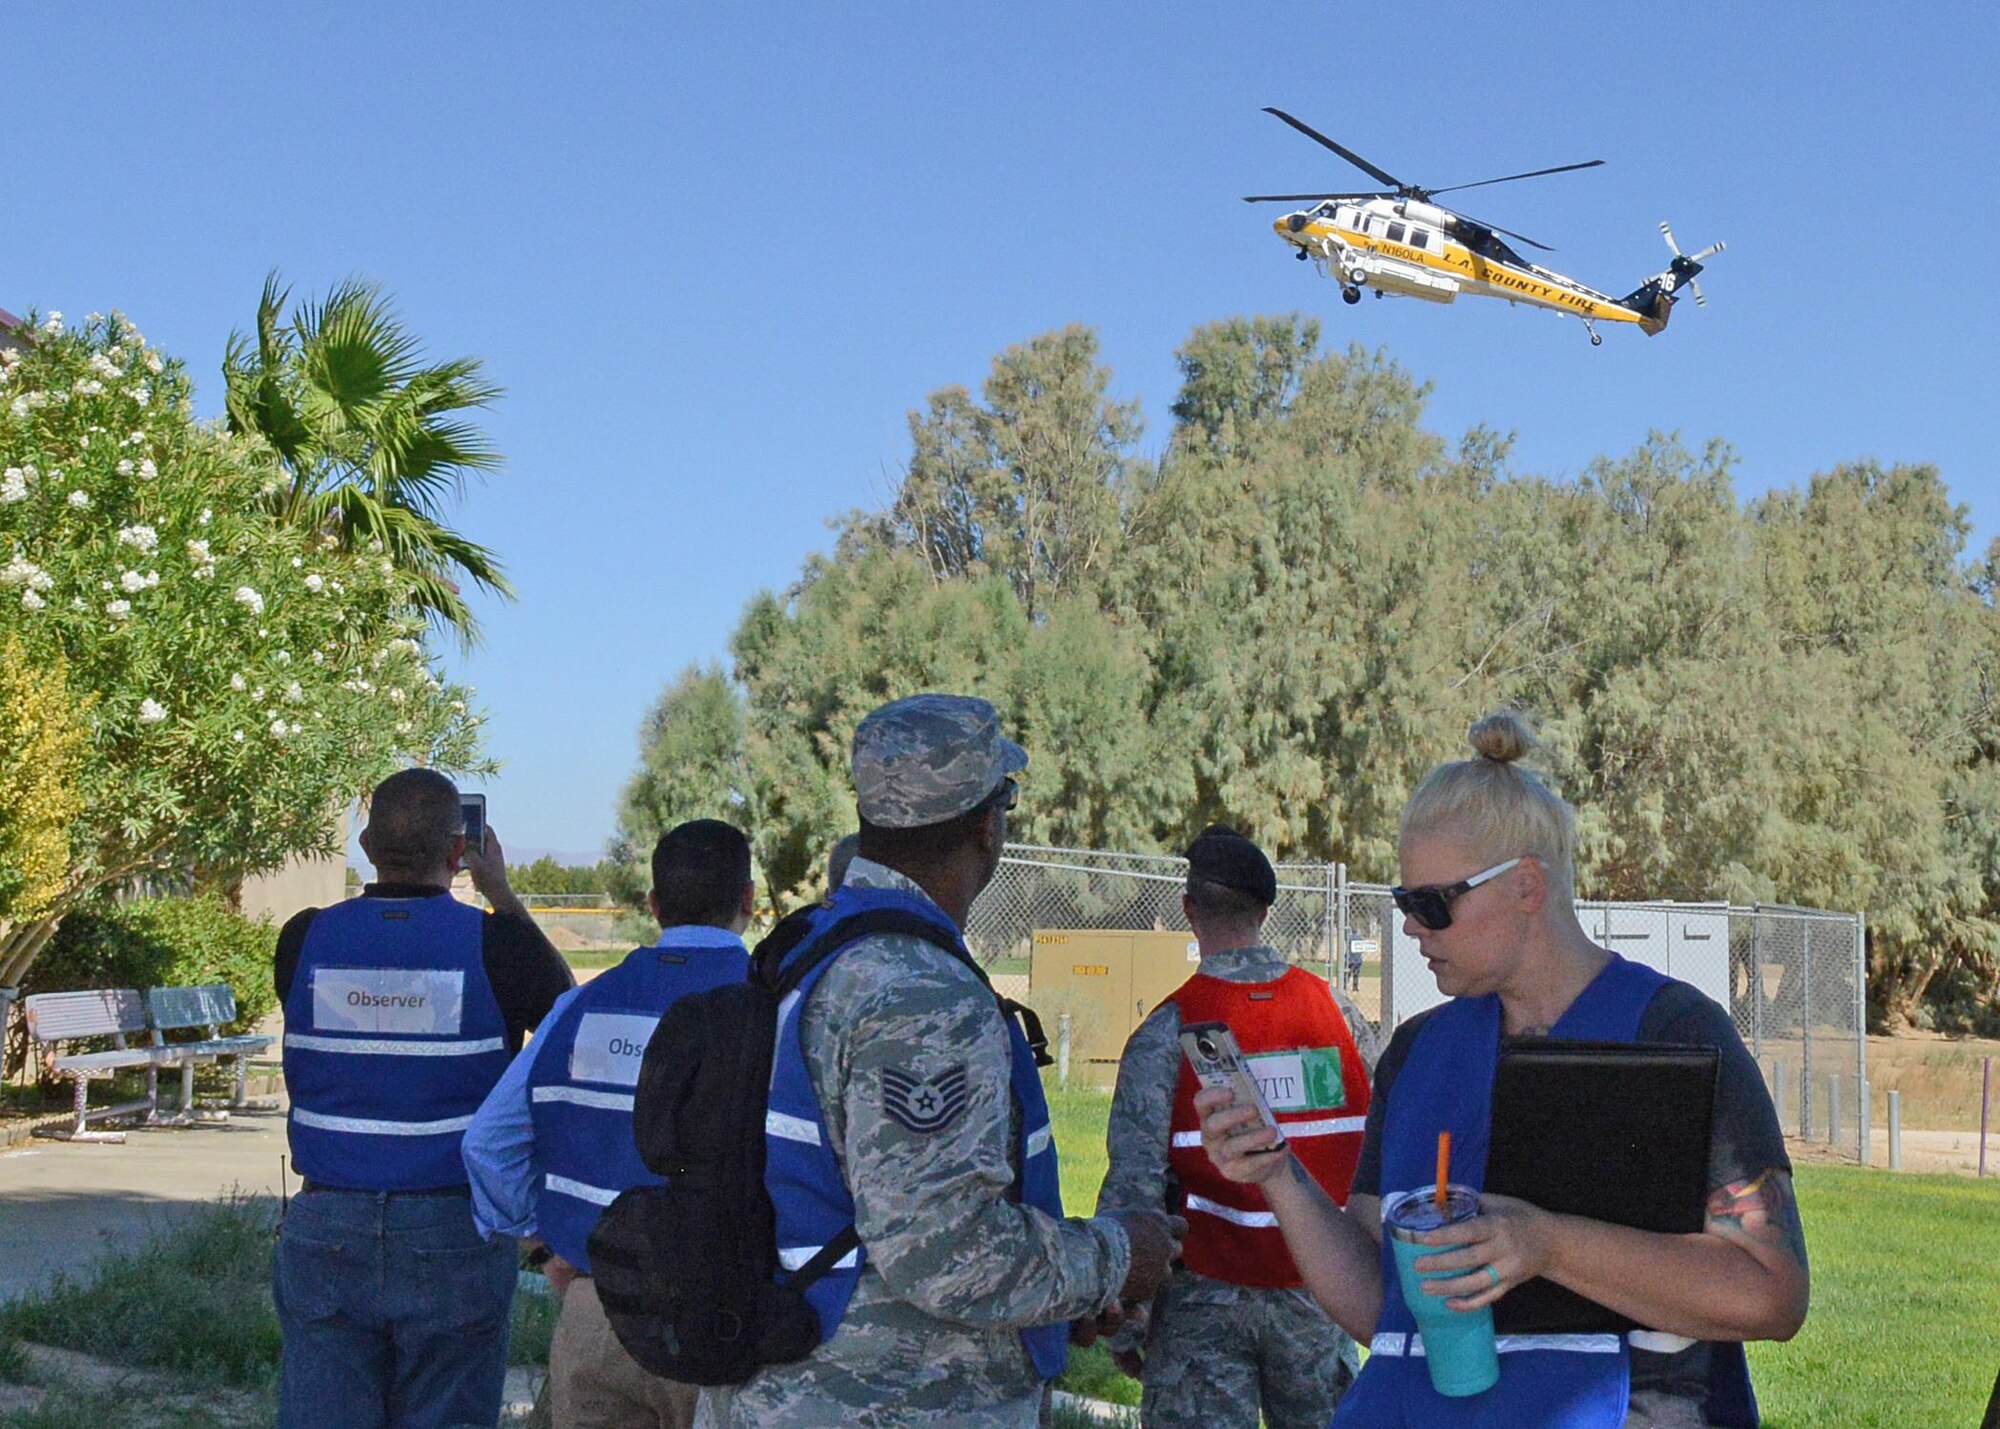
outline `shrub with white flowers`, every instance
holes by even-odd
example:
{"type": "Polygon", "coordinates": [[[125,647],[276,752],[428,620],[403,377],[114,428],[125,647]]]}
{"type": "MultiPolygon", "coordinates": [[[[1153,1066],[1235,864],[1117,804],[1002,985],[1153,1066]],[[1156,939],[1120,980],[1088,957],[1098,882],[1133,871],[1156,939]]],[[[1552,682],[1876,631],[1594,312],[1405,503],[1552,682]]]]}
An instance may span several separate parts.
{"type": "Polygon", "coordinates": [[[283,472],[265,446],[193,419],[185,368],[152,348],[118,315],[66,326],[52,313],[33,326],[32,342],[0,356],[0,635],[18,639],[32,670],[38,656],[61,656],[67,696],[87,734],[69,868],[55,908],[24,924],[0,906],[0,987],[17,983],[46,926],[97,889],[149,874],[261,872],[303,852],[332,852],[332,812],[411,759],[449,770],[481,769],[480,719],[431,667],[423,617],[374,555],[278,522],[263,496],[283,472]],[[284,718],[258,706],[267,686],[284,693],[284,718]],[[290,651],[313,651],[314,660],[292,662],[290,651]],[[393,705],[375,685],[403,692],[393,705]]]}

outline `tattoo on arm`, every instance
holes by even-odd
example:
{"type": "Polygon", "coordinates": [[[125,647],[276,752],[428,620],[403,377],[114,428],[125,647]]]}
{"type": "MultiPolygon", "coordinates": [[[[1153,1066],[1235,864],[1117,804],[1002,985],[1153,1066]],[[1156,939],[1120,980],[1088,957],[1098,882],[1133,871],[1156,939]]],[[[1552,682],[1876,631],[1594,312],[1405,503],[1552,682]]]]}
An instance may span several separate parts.
{"type": "Polygon", "coordinates": [[[1731,1183],[1711,1193],[1706,1207],[1706,1229],[1735,1242],[1783,1251],[1803,1269],[1808,1264],[1803,1230],[1789,1175],[1772,1166],[1753,1179],[1731,1183]]]}

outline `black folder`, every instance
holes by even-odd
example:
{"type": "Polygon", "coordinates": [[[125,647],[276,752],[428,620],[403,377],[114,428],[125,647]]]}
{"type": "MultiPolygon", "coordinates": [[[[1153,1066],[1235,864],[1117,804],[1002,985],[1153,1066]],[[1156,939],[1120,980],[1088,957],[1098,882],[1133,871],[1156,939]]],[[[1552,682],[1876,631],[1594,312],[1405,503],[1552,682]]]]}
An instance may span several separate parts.
{"type": "MultiPolygon", "coordinates": [[[[1546,1210],[1663,1233],[1696,1233],[1705,1225],[1708,1167],[1720,1053],[1712,1046],[1586,1042],[1544,1038],[1503,1038],[1495,1077],[1485,1190],[1526,1200],[1546,1210]]],[[[1621,1333],[1640,1327],[1634,1321],[1546,1279],[1536,1278],[1510,1291],[1494,1305],[1496,1331],[1502,1334],[1621,1333]]]]}

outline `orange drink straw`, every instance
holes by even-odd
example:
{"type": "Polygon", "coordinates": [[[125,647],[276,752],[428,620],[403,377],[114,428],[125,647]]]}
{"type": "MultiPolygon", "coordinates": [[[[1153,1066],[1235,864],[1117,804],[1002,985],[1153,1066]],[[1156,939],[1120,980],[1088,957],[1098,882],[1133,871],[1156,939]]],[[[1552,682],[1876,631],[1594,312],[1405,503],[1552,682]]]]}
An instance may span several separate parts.
{"type": "Polygon", "coordinates": [[[1436,1201],[1440,1208],[1446,1203],[1451,1137],[1449,1130],[1441,1130],[1438,1137],[1437,1166],[1437,1188],[1436,1201]]]}

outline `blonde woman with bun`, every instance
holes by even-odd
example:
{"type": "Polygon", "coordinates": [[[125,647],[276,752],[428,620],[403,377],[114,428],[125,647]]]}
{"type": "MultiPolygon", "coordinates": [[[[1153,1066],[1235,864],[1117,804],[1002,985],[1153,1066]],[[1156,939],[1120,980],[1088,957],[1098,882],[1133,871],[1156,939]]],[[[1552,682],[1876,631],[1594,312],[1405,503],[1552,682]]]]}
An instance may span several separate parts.
{"type": "Polygon", "coordinates": [[[1252,1108],[1234,1106],[1226,1089],[1197,1097],[1205,1149],[1224,1176],[1260,1185],[1308,1287],[1330,1316],[1373,1352],[1332,1422],[1340,1429],[1424,1429],[1468,1425],[1531,1429],[1690,1429],[1757,1425],[1741,1342],[1790,1338],[1804,1321],[1810,1288],[1805,1246],[1777,1115],[1727,1012],[1701,993],[1592,943],[1574,911],[1574,810],[1519,762],[1534,744],[1523,718],[1501,712],[1472,727],[1473,758],[1436,767],[1412,795],[1400,821],[1398,906],[1448,1002],[1399,1025],[1378,1066],[1360,1161],[1344,1212],[1305,1176],[1252,1108]],[[1481,1148],[1455,1164],[1454,1181],[1483,1157],[1499,1037],[1523,1035],[1716,1046],[1721,1055],[1705,1225],[1698,1235],[1665,1235],[1544,1211],[1522,1200],[1486,1194],[1479,1217],[1419,1239],[1463,1248],[1418,1260],[1419,1272],[1461,1272],[1431,1281],[1454,1310],[1477,1310],[1539,1275],[1653,1328],[1626,1336],[1502,1336],[1499,1381],[1481,1394],[1447,1399],[1432,1388],[1383,1236],[1383,1210],[1434,1179],[1437,1131],[1454,1127],[1454,1146],[1481,1148]]]}

